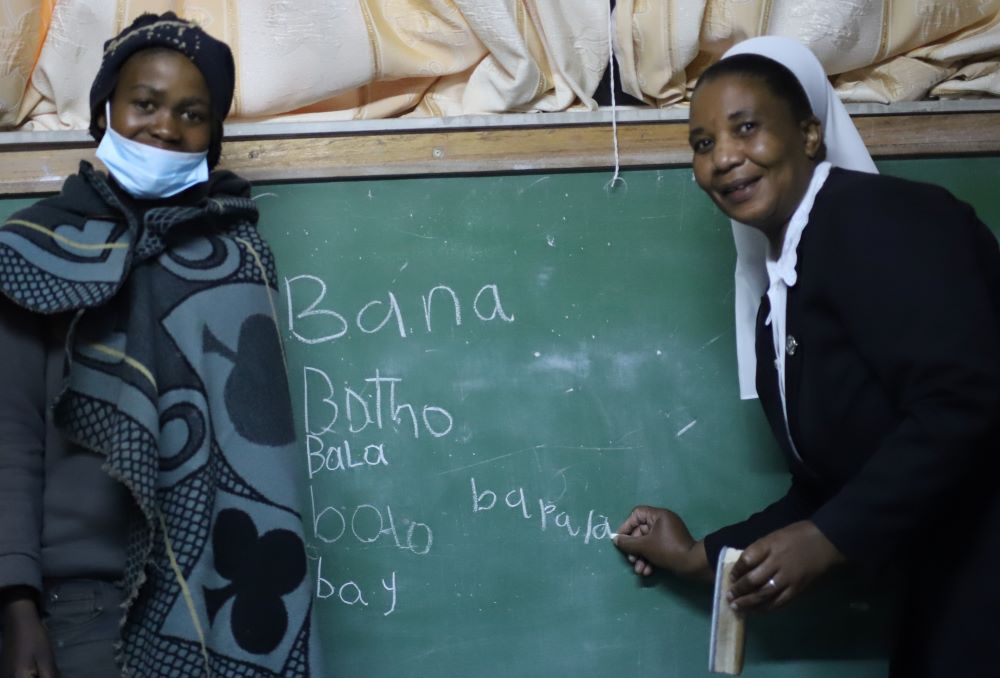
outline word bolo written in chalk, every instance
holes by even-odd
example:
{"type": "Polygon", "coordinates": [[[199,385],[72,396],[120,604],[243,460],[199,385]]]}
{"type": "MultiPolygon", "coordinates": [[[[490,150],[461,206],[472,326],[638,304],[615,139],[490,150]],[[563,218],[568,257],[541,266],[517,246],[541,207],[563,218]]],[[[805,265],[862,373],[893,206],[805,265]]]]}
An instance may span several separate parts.
{"type": "Polygon", "coordinates": [[[430,552],[433,542],[433,532],[429,525],[421,522],[406,520],[404,525],[405,531],[398,529],[390,506],[386,505],[384,509],[373,504],[362,504],[352,507],[338,507],[329,504],[318,509],[314,488],[310,486],[309,490],[311,503],[313,536],[320,541],[331,545],[345,538],[362,544],[386,543],[417,555],[425,555],[430,552]]]}

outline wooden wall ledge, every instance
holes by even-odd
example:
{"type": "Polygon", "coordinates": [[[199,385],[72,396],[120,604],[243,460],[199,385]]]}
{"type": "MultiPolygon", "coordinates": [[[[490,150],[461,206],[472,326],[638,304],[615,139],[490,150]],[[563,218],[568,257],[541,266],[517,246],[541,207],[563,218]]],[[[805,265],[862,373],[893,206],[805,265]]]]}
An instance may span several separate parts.
{"type": "MultiPolygon", "coordinates": [[[[609,169],[614,163],[609,111],[590,113],[544,114],[433,120],[372,121],[328,124],[262,123],[229,125],[221,164],[255,182],[318,180],[366,177],[549,171],[571,169],[609,169]]],[[[1000,113],[995,102],[953,102],[966,105],[920,108],[913,104],[885,113],[885,108],[853,107],[854,119],[873,157],[912,157],[1000,153],[1000,113]]],[[[94,145],[85,132],[0,133],[0,195],[24,195],[57,191],[66,175],[75,172],[81,157],[93,161],[94,145]]],[[[663,111],[635,110],[618,112],[619,160],[623,168],[688,166],[692,155],[687,143],[686,109],[663,111]]]]}

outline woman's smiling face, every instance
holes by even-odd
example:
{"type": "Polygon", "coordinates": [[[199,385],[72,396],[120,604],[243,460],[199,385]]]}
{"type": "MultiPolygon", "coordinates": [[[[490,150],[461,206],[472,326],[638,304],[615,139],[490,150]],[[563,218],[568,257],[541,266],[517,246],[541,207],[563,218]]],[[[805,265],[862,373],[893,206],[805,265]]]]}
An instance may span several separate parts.
{"type": "Polygon", "coordinates": [[[179,52],[155,48],[138,52],[127,60],[121,70],[118,83],[111,99],[111,127],[124,137],[148,145],[173,151],[200,152],[209,148],[212,131],[210,102],[211,96],[203,75],[189,59],[179,52]]]}
{"type": "Polygon", "coordinates": [[[753,77],[726,74],[706,82],[697,89],[691,105],[689,141],[693,150],[693,168],[696,181],[728,217],[761,230],[776,245],[780,243],[785,226],[807,190],[822,140],[819,121],[813,116],[796,122],[790,105],[772,93],[762,81],[753,77]]]}

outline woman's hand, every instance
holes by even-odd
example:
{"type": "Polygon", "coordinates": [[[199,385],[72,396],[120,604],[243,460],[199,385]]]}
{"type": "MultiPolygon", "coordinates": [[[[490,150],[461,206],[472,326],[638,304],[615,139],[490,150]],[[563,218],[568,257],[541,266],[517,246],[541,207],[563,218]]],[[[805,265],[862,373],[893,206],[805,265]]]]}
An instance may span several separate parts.
{"type": "Polygon", "coordinates": [[[731,573],[733,584],[729,593],[729,599],[733,608],[743,611],[776,609],[788,603],[808,587],[812,582],[834,566],[844,561],[844,557],[811,521],[799,521],[769,534],[747,547],[733,567],[731,573]]]}
{"type": "Polygon", "coordinates": [[[618,535],[614,540],[615,545],[627,555],[637,575],[646,576],[652,573],[654,566],[672,571],[676,574],[691,578],[710,579],[712,575],[702,542],[694,540],[682,519],[669,509],[640,506],[634,509],[618,529],[618,535]]]}
{"type": "Polygon", "coordinates": [[[2,610],[4,635],[3,639],[2,658],[0,665],[0,678],[57,678],[58,674],[45,629],[41,622],[33,594],[29,589],[4,591],[2,610]]]}

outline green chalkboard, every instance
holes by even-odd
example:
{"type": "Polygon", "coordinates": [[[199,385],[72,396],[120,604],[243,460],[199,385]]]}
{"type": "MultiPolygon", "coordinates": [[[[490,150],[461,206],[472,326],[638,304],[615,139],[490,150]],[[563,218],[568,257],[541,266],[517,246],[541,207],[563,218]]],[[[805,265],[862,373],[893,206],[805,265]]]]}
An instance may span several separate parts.
{"type": "MultiPolygon", "coordinates": [[[[281,276],[278,312],[284,329],[307,493],[304,509],[329,676],[355,678],[445,677],[510,678],[559,675],[599,678],[626,673],[676,677],[707,675],[710,590],[660,577],[640,584],[607,538],[636,502],[668,505],[683,514],[696,534],[740,519],[782,493],[788,476],[757,404],[738,400],[732,325],[732,246],[728,222],[698,190],[688,169],[625,172],[627,186],[608,192],[606,172],[259,185],[262,230],[274,247],[281,276]]],[[[809,678],[883,676],[891,625],[884,591],[843,576],[818,588],[789,610],[750,620],[745,676],[809,678]]],[[[1000,201],[994,194],[1000,159],[978,158],[882,162],[883,171],[941,183],[975,205],[986,221],[1000,226],[1000,201]]],[[[23,203],[6,200],[4,214],[23,203]]]]}

